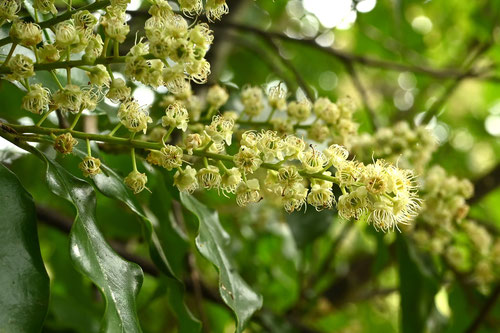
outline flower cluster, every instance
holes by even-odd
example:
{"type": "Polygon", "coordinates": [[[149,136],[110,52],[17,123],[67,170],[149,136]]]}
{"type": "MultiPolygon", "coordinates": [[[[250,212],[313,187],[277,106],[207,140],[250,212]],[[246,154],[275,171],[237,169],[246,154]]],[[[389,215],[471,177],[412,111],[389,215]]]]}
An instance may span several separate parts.
{"type": "MultiPolygon", "coordinates": [[[[324,96],[313,101],[303,97],[290,100],[284,83],[263,89],[258,86],[245,86],[236,98],[230,100],[228,90],[218,85],[210,87],[205,96],[195,96],[191,89],[191,81],[205,84],[211,68],[205,56],[214,39],[208,24],[187,21],[205,11],[209,21],[218,19],[229,10],[224,0],[179,0],[181,11],[187,18],[175,12],[167,0],[150,0],[149,16],[144,25],[145,36],[139,39],[125,56],[120,56],[120,44],[124,43],[130,32],[126,15],[127,0],[111,1],[100,18],[85,10],[76,11],[71,17],[53,27],[54,40],[43,38],[43,32],[39,25],[23,21],[15,17],[18,7],[0,2],[0,16],[11,22],[12,52],[18,44],[33,50],[33,57],[17,54],[6,59],[5,64],[10,70],[6,78],[24,85],[27,93],[23,100],[23,107],[30,112],[42,115],[41,124],[51,111],[58,110],[65,116],[75,115],[69,132],[54,137],[54,148],[63,154],[69,154],[78,141],[70,134],[84,110],[93,111],[105,97],[118,104],[117,118],[119,122],[107,137],[113,137],[122,126],[130,132],[128,141],[133,147],[136,134],[142,132],[149,147],[146,162],[174,172],[174,185],[181,191],[192,192],[198,189],[215,190],[226,196],[234,196],[238,205],[243,206],[258,202],[265,198],[279,202],[287,212],[299,211],[309,205],[319,210],[336,208],[344,219],[364,220],[383,231],[393,230],[410,221],[417,215],[420,205],[412,173],[381,160],[366,164],[350,159],[348,149],[359,125],[353,119],[355,107],[351,99],[345,98],[334,102],[324,96]],[[166,87],[168,91],[159,105],[165,110],[159,118],[153,119],[148,106],[140,105],[131,95],[130,81],[137,81],[154,88],[166,87]],[[55,71],[51,72],[60,89],[53,92],[39,84],[30,84],[30,78],[35,75],[37,65],[43,63],[61,64],[66,70],[66,83],[62,84],[55,71]],[[71,79],[73,70],[85,71],[89,80],[86,86],[75,85],[71,79]],[[85,65],[75,69],[64,65],[78,53],[83,53],[82,61],[85,65]],[[125,78],[115,77],[110,65],[123,62],[125,78]],[[323,148],[312,145],[313,141],[320,144],[323,148]],[[162,125],[151,128],[151,123],[162,125]]],[[[131,148],[133,170],[123,181],[135,194],[147,189],[147,176],[137,170],[135,148],[131,148]]],[[[87,155],[79,165],[85,177],[92,177],[101,172],[101,160],[93,157],[87,137],[87,155]]],[[[34,7],[42,13],[57,13],[52,1],[35,1],[34,7]]]]}
{"type": "Polygon", "coordinates": [[[467,179],[459,179],[453,176],[448,176],[445,170],[439,166],[434,166],[427,171],[423,183],[423,197],[425,201],[425,209],[422,214],[422,219],[427,223],[431,225],[439,225],[445,228],[451,227],[453,223],[461,220],[466,217],[469,210],[466,200],[472,196],[474,189],[472,183],[467,179]]]}
{"type": "MultiPolygon", "coordinates": [[[[36,114],[43,114],[42,122],[51,111],[59,110],[64,114],[76,114],[76,122],[83,111],[93,111],[105,96],[119,105],[118,113],[119,125],[126,127],[133,134],[146,131],[151,120],[147,108],[133,100],[127,80],[114,76],[109,63],[124,62],[126,78],[131,81],[137,81],[155,88],[165,86],[171,95],[184,100],[192,109],[196,107],[196,99],[191,92],[190,81],[205,83],[210,72],[210,65],[204,58],[213,40],[212,32],[207,24],[194,22],[190,25],[187,19],[175,12],[167,0],[151,0],[149,11],[150,17],[145,23],[145,38],[140,39],[125,57],[120,57],[120,44],[124,43],[130,32],[126,11],[129,0],[110,1],[100,18],[87,10],[76,10],[70,18],[51,26],[52,34],[45,34],[39,24],[22,20],[17,14],[21,8],[21,1],[0,1],[0,25],[12,21],[9,32],[12,43],[11,49],[3,64],[9,71],[3,78],[12,81],[16,81],[27,90],[22,102],[22,108],[36,114]],[[60,89],[52,91],[38,83],[29,83],[36,72],[37,64],[60,64],[67,72],[65,83],[55,70],[50,71],[60,89]],[[89,85],[81,86],[71,83],[72,72],[84,70],[89,79],[89,85]],[[76,60],[74,54],[83,54],[81,59],[85,65],[77,68],[62,65],[67,61],[76,60]],[[15,48],[20,45],[33,52],[31,57],[27,52],[17,53],[15,48]]],[[[216,20],[228,12],[228,7],[224,0],[207,1],[204,7],[202,0],[180,0],[179,4],[183,13],[191,20],[204,10],[209,21],[216,20]]],[[[187,112],[178,102],[169,106],[162,124],[186,130],[187,122],[187,112]]],[[[56,138],[55,149],[64,154],[70,153],[76,142],[69,132],[56,138]]],[[[32,6],[40,13],[58,15],[53,0],[35,0],[32,6]]],[[[86,177],[98,173],[100,163],[89,154],[88,159],[81,162],[81,167],[86,177]]]]}
{"type": "Polygon", "coordinates": [[[412,129],[407,122],[400,122],[391,127],[381,128],[372,135],[365,133],[355,137],[351,140],[353,153],[362,161],[369,161],[373,158],[383,158],[404,168],[410,168],[415,169],[418,173],[422,172],[429,162],[433,153],[437,148],[437,141],[429,130],[422,126],[412,129]]]}
{"type": "Polygon", "coordinates": [[[466,219],[469,209],[466,201],[473,195],[473,186],[469,180],[447,175],[445,170],[438,166],[434,166],[427,171],[423,181],[422,191],[424,202],[423,209],[412,235],[418,246],[439,255],[443,255],[449,265],[462,272],[470,272],[477,283],[481,285],[485,285],[500,277],[500,272],[497,268],[499,263],[498,258],[500,251],[500,239],[494,240],[493,236],[486,228],[474,221],[466,219]]]}
{"type": "MultiPolygon", "coordinates": [[[[349,152],[341,145],[333,144],[321,151],[294,134],[281,134],[272,130],[248,130],[241,133],[235,129],[240,115],[248,115],[250,102],[242,103],[244,108],[240,113],[229,111],[212,117],[211,121],[205,125],[193,124],[186,125],[189,119],[189,113],[181,102],[175,101],[167,107],[162,123],[169,128],[169,132],[175,128],[189,132],[184,138],[182,147],[167,144],[160,150],[151,150],[147,158],[149,163],[171,170],[175,168],[174,183],[180,191],[192,192],[198,189],[214,189],[225,194],[234,194],[237,204],[241,206],[259,202],[263,198],[278,200],[287,212],[302,210],[308,203],[317,210],[330,209],[336,206],[341,216],[347,219],[366,220],[376,228],[385,231],[392,230],[411,221],[418,213],[421,201],[417,198],[413,174],[409,171],[400,169],[381,160],[367,165],[349,159],[349,152]],[[226,154],[226,148],[235,144],[238,150],[234,155],[226,154]],[[334,185],[343,193],[337,200],[334,195],[334,185]],[[239,142],[233,142],[234,133],[238,133],[239,142]]],[[[208,98],[210,106],[208,113],[216,105],[219,109],[227,99],[227,93],[217,86],[210,89],[208,98]]],[[[246,88],[245,100],[252,99],[259,105],[261,97],[255,88],[246,88]]]]}

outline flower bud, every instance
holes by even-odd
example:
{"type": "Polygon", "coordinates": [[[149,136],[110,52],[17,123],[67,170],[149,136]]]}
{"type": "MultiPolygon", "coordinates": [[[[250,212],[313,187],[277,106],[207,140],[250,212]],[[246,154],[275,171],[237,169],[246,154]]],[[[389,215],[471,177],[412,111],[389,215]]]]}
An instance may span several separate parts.
{"type": "Polygon", "coordinates": [[[236,201],[239,206],[242,207],[246,206],[251,203],[256,203],[261,200],[260,187],[259,181],[256,179],[250,179],[250,180],[242,182],[237,186],[236,193],[236,201]]]}
{"type": "Polygon", "coordinates": [[[187,135],[185,140],[184,141],[187,152],[191,155],[193,154],[193,150],[198,148],[201,146],[202,142],[202,138],[199,134],[195,133],[193,134],[189,134],[187,135]]]}
{"type": "Polygon", "coordinates": [[[73,147],[78,144],[78,141],[72,137],[73,136],[69,133],[65,133],[56,137],[55,141],[54,142],[54,149],[64,155],[69,154],[73,151],[73,147]]]}
{"type": "Polygon", "coordinates": [[[165,111],[166,115],[162,117],[162,126],[167,127],[171,127],[175,128],[180,129],[185,132],[187,129],[189,119],[189,115],[185,107],[180,102],[176,101],[168,106],[165,111]]]}
{"type": "Polygon", "coordinates": [[[190,166],[186,166],[185,170],[180,169],[175,173],[174,178],[174,185],[182,192],[193,193],[198,187],[198,181],[196,177],[196,170],[190,166]]]}
{"type": "Polygon", "coordinates": [[[141,192],[146,188],[146,184],[148,179],[145,173],[138,173],[140,172],[133,170],[135,171],[130,172],[127,177],[124,178],[124,182],[126,186],[130,188],[134,193],[135,194],[137,194],[141,192]]]}
{"type": "Polygon", "coordinates": [[[83,160],[79,165],[79,167],[82,171],[85,177],[94,176],[100,173],[101,173],[100,164],[101,166],[101,161],[97,158],[95,158],[91,156],[86,156],[83,160]]]}
{"type": "Polygon", "coordinates": [[[80,42],[79,34],[78,34],[74,25],[69,21],[65,21],[58,24],[55,28],[55,42],[56,46],[60,49],[64,49],[80,42]]]}
{"type": "Polygon", "coordinates": [[[58,109],[64,112],[78,113],[81,110],[83,101],[83,93],[79,86],[73,85],[67,85],[66,87],[57,91],[53,96],[53,101],[57,109],[58,109]]]}
{"type": "Polygon", "coordinates": [[[40,28],[37,24],[33,23],[28,23],[20,20],[13,22],[9,33],[12,38],[20,44],[29,48],[38,45],[42,40],[42,32],[40,28]]]}
{"type": "Polygon", "coordinates": [[[298,122],[300,122],[304,121],[308,119],[311,113],[311,103],[308,99],[304,99],[300,101],[299,102],[295,101],[289,103],[288,106],[287,111],[289,116],[293,118],[298,122]]]}
{"type": "Polygon", "coordinates": [[[41,84],[35,84],[30,86],[30,89],[22,99],[22,107],[26,110],[36,114],[40,114],[46,111],[48,111],[49,107],[50,99],[50,90],[46,88],[43,88],[41,84]]]}
{"type": "Polygon", "coordinates": [[[325,123],[329,124],[333,124],[337,121],[340,116],[340,111],[336,104],[335,104],[328,99],[323,97],[316,100],[314,107],[314,112],[318,118],[322,119],[325,123]]]}
{"type": "Polygon", "coordinates": [[[48,14],[49,12],[53,14],[55,16],[58,12],[54,4],[55,0],[34,0],[33,7],[43,14],[48,14]]]}
{"type": "Polygon", "coordinates": [[[127,100],[130,97],[131,93],[131,88],[127,86],[124,80],[120,78],[116,78],[111,81],[110,89],[109,90],[106,96],[108,98],[115,103],[118,102],[127,100]]]}
{"type": "Polygon", "coordinates": [[[234,155],[234,163],[240,170],[246,174],[248,173],[252,173],[258,169],[263,162],[260,157],[260,153],[257,149],[244,146],[240,146],[240,149],[238,153],[234,155]]]}
{"type": "Polygon", "coordinates": [[[241,101],[244,106],[244,112],[249,116],[257,116],[261,113],[264,108],[263,99],[263,94],[262,90],[258,87],[245,87],[241,93],[241,101]]]}
{"type": "Polygon", "coordinates": [[[215,20],[220,20],[222,16],[228,13],[229,12],[229,8],[225,0],[207,0],[205,7],[206,14],[207,18],[211,23],[215,20]]]}
{"type": "Polygon", "coordinates": [[[198,181],[201,187],[206,188],[204,189],[210,190],[208,189],[218,188],[221,182],[221,176],[218,168],[212,165],[209,165],[208,167],[200,169],[197,174],[198,181]]]}
{"type": "Polygon", "coordinates": [[[214,85],[208,89],[207,97],[207,101],[213,108],[218,110],[218,109],[226,103],[229,97],[229,96],[226,90],[218,85],[214,85]]]}
{"type": "Polygon", "coordinates": [[[287,118],[274,118],[270,120],[270,124],[272,125],[273,130],[277,132],[277,134],[281,136],[285,136],[294,132],[294,126],[292,122],[287,118]]]}
{"type": "Polygon", "coordinates": [[[35,75],[33,62],[30,58],[22,54],[18,54],[11,58],[7,66],[11,70],[11,74],[7,75],[7,79],[14,81],[20,81],[28,78],[35,75]]]}
{"type": "Polygon", "coordinates": [[[51,63],[56,62],[60,60],[60,55],[59,51],[55,45],[51,44],[46,44],[39,48],[38,49],[38,53],[39,59],[41,63],[51,63]]]}
{"type": "Polygon", "coordinates": [[[86,72],[87,76],[89,77],[90,83],[96,85],[100,87],[104,86],[108,87],[110,85],[111,79],[109,74],[105,66],[100,64],[92,68],[92,71],[86,72]]]}
{"type": "Polygon", "coordinates": [[[318,122],[314,122],[310,127],[308,131],[308,138],[311,140],[321,143],[328,139],[330,132],[329,128],[323,124],[322,124],[318,122]]]}

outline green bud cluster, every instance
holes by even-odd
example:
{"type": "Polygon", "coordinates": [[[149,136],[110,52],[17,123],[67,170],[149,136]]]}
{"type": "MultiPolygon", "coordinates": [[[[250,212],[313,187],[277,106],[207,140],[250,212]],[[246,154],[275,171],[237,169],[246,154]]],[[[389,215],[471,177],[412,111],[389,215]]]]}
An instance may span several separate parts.
{"type": "Polygon", "coordinates": [[[469,209],[467,201],[473,194],[473,184],[468,180],[448,175],[444,169],[438,166],[434,166],[429,169],[424,177],[421,191],[424,202],[422,211],[412,233],[413,238],[418,246],[437,255],[443,255],[448,264],[455,269],[464,273],[470,273],[472,279],[479,285],[486,285],[500,277],[499,261],[498,256],[500,252],[500,239],[496,238],[483,226],[472,220],[466,219],[469,209]]]}
{"type": "Polygon", "coordinates": [[[400,122],[391,127],[381,128],[373,134],[364,133],[356,137],[352,141],[352,151],[359,159],[366,162],[374,158],[383,158],[404,168],[415,169],[418,173],[422,173],[437,148],[437,141],[431,132],[423,126],[419,126],[415,128],[411,128],[407,122],[400,122]]]}

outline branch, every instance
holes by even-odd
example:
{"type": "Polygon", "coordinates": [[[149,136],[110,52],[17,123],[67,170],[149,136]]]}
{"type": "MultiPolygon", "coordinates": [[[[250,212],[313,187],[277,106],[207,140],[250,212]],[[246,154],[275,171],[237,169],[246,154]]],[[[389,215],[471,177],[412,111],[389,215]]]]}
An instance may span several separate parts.
{"type": "Polygon", "coordinates": [[[464,68],[464,72],[460,76],[456,77],[454,81],[450,84],[439,98],[429,109],[425,114],[423,120],[422,118],[422,123],[425,124],[429,123],[435,115],[437,115],[440,110],[445,104],[455,91],[460,85],[464,79],[471,76],[473,72],[473,66],[476,61],[494,44],[490,41],[485,43],[478,48],[476,50],[470,57],[465,60],[462,66],[464,68]]]}
{"type": "MultiPolygon", "coordinates": [[[[232,43],[237,44],[245,49],[250,52],[254,53],[258,59],[265,63],[269,68],[271,70],[286,83],[287,87],[292,90],[296,90],[298,87],[295,81],[289,79],[282,69],[278,66],[271,60],[269,56],[258,43],[248,40],[243,41],[240,37],[236,38],[235,35],[231,35],[228,37],[232,39],[232,43]]],[[[268,122],[264,124],[270,125],[268,122]]]]}
{"type": "Polygon", "coordinates": [[[263,36],[281,39],[287,41],[298,43],[317,49],[342,61],[358,63],[366,66],[380,69],[381,68],[398,72],[406,71],[423,74],[433,77],[443,79],[455,79],[465,75],[466,78],[476,78],[496,82],[500,82],[500,77],[489,75],[483,71],[471,71],[465,72],[451,68],[435,68],[413,64],[407,64],[379,59],[355,54],[328,47],[324,47],[316,43],[315,39],[297,39],[290,37],[283,33],[279,32],[263,30],[252,26],[230,22],[224,22],[211,24],[213,28],[218,29],[232,28],[240,31],[249,32],[263,36]]]}
{"type": "Polygon", "coordinates": [[[378,118],[375,112],[371,106],[369,102],[368,96],[367,92],[360,79],[351,61],[344,61],[344,65],[351,78],[351,79],[361,98],[363,102],[364,106],[367,111],[369,115],[368,119],[371,124],[372,129],[376,131],[379,126],[378,118]]]}
{"type": "Polygon", "coordinates": [[[497,284],[496,286],[487,299],[476,317],[472,323],[465,332],[468,333],[473,333],[478,331],[481,326],[482,322],[486,319],[489,313],[493,308],[497,301],[500,296],[500,284],[497,284]]]}
{"type": "Polygon", "coordinates": [[[496,189],[500,184],[500,165],[498,165],[487,174],[478,179],[474,183],[475,194],[468,200],[469,204],[474,204],[478,202],[485,196],[490,192],[496,189]]]}
{"type": "Polygon", "coordinates": [[[283,63],[294,75],[299,85],[306,95],[310,101],[314,102],[316,98],[313,91],[291,61],[287,58],[281,54],[278,44],[270,37],[265,35],[261,35],[267,43],[276,53],[281,59],[283,63]]]}

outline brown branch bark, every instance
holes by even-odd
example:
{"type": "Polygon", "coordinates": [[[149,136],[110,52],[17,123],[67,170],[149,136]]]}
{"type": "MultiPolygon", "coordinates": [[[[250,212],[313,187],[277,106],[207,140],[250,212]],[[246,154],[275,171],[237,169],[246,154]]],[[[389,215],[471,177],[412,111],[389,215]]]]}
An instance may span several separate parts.
{"type": "Polygon", "coordinates": [[[478,179],[474,183],[475,194],[468,200],[469,204],[474,204],[478,202],[489,193],[497,188],[500,184],[500,165],[498,165],[487,174],[478,179]]]}
{"type": "Polygon", "coordinates": [[[231,22],[213,23],[212,28],[219,29],[231,28],[241,31],[248,32],[268,37],[277,38],[286,41],[298,43],[312,47],[332,56],[340,60],[363,65],[370,67],[395,71],[408,71],[427,75],[433,77],[443,79],[455,79],[464,76],[467,78],[474,78],[496,82],[500,82],[500,77],[495,76],[481,70],[474,70],[466,72],[452,68],[436,68],[414,64],[407,64],[398,62],[379,59],[372,57],[360,55],[328,47],[324,47],[316,43],[315,39],[296,39],[288,36],[280,32],[263,30],[252,26],[231,22]]]}
{"type": "Polygon", "coordinates": [[[375,131],[379,128],[379,124],[378,117],[371,105],[369,101],[368,94],[364,86],[361,81],[357,72],[352,62],[350,61],[344,61],[344,65],[351,78],[352,81],[360,96],[365,108],[369,115],[368,120],[370,121],[372,129],[375,131]]]}
{"type": "Polygon", "coordinates": [[[483,306],[474,320],[465,332],[468,333],[473,333],[478,331],[490,312],[493,308],[498,300],[500,296],[500,284],[497,284],[487,299],[483,306]]]}

